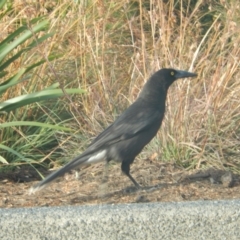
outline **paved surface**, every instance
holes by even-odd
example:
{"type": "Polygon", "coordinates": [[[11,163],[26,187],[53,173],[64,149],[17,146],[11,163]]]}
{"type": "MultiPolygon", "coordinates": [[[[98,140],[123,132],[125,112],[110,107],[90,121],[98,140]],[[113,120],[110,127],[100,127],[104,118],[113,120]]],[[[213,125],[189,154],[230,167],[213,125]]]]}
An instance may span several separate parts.
{"type": "Polygon", "coordinates": [[[46,240],[53,239],[86,239],[90,240],[97,239],[122,239],[126,240],[131,239],[190,239],[214,239],[219,240],[223,239],[230,240],[240,239],[240,200],[234,200],[232,201],[202,201],[194,202],[137,204],[113,205],[85,206],[51,207],[16,209],[0,209],[0,240],[11,239],[25,240],[30,239],[42,239],[46,240]]]}

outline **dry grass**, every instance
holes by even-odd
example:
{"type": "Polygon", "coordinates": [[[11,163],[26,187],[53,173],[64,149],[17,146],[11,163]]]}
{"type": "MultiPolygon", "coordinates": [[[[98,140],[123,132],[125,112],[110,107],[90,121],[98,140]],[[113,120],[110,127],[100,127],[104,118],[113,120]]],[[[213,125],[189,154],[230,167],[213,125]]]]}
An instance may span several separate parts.
{"type": "MultiPolygon", "coordinates": [[[[51,24],[51,30],[56,32],[53,38],[44,44],[38,47],[32,55],[27,56],[30,62],[33,56],[46,57],[50,51],[62,54],[62,58],[53,64],[49,63],[34,73],[31,84],[26,91],[31,91],[37,82],[37,88],[41,88],[57,80],[65,87],[69,86],[87,89],[88,94],[83,96],[76,96],[70,100],[66,97],[65,104],[60,102],[58,108],[72,113],[74,117],[71,127],[79,129],[82,135],[81,140],[72,136],[66,144],[66,138],[59,137],[59,141],[66,153],[72,155],[75,142],[77,152],[81,141],[81,148],[85,146],[87,141],[82,140],[98,133],[116,118],[137,96],[142,86],[153,72],[164,67],[172,67],[178,69],[189,69],[199,74],[197,79],[180,81],[174,84],[169,91],[166,116],[160,132],[157,136],[141,155],[150,155],[162,161],[172,161],[189,168],[198,168],[206,165],[221,168],[229,167],[236,171],[240,171],[240,103],[239,99],[240,93],[240,34],[240,6],[239,1],[199,1],[195,4],[189,4],[190,1],[165,1],[151,0],[147,2],[122,0],[117,2],[112,0],[106,1],[83,1],[77,4],[73,1],[66,0],[54,1],[26,1],[14,1],[16,11],[15,15],[16,19],[30,18],[46,14],[51,24]]],[[[6,31],[10,31],[12,19],[8,17],[4,23],[6,31]]],[[[22,62],[12,68],[17,68],[27,60],[22,58],[22,62]]],[[[21,85],[18,91],[22,91],[21,85]]]]}

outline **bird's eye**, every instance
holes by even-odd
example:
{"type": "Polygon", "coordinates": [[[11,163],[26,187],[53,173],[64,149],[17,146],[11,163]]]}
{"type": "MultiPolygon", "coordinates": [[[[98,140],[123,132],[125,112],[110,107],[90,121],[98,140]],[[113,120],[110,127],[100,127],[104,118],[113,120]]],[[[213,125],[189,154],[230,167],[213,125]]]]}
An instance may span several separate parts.
{"type": "Polygon", "coordinates": [[[174,76],[175,73],[172,71],[171,70],[171,74],[170,72],[171,76],[174,76]]]}

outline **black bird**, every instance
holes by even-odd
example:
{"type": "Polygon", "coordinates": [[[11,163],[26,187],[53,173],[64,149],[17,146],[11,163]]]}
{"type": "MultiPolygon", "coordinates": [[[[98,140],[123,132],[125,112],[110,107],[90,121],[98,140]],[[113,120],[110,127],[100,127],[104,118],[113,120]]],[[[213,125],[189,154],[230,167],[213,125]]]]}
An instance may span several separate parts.
{"type": "Polygon", "coordinates": [[[152,75],[143,88],[136,101],[131,105],[109,126],[101,133],[97,136],[83,153],[55,172],[54,172],[36,185],[31,188],[30,191],[34,192],[43,188],[56,178],[77,167],[88,164],[104,161],[109,162],[111,159],[121,163],[121,170],[127,175],[137,188],[141,187],[130,174],[130,166],[133,162],[135,158],[157,133],[161,125],[164,116],[167,91],[170,85],[177,79],[182,78],[195,77],[197,74],[185,71],[170,69],[161,69],[152,75]]]}

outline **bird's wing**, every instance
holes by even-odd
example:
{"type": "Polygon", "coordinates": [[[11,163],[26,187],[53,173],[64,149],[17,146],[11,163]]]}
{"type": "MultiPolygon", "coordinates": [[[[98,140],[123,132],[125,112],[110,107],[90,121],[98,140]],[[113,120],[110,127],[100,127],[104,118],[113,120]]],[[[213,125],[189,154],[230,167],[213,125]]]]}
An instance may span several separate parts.
{"type": "Polygon", "coordinates": [[[150,127],[155,123],[160,123],[163,114],[155,108],[146,108],[141,104],[139,105],[136,101],[124,112],[122,114],[118,119],[95,138],[89,146],[87,150],[93,151],[94,150],[106,147],[116,142],[131,138],[135,136],[138,133],[150,127]],[[134,107],[138,104],[137,108],[134,107]]]}

